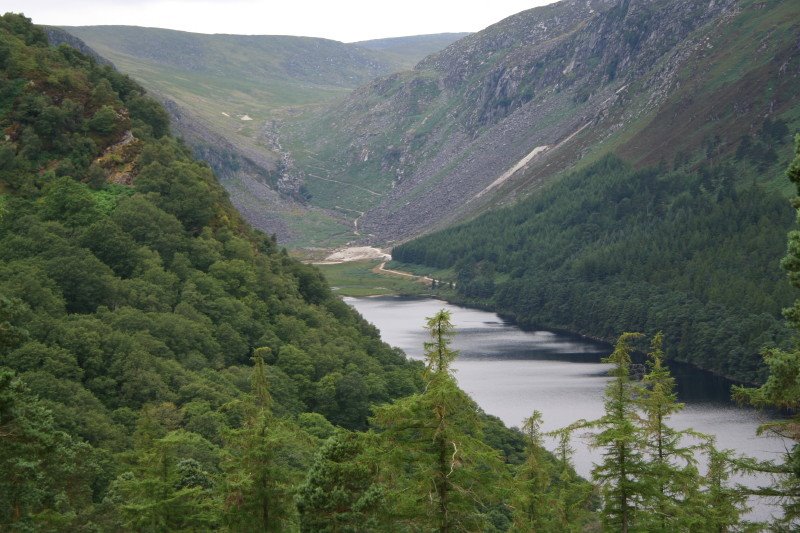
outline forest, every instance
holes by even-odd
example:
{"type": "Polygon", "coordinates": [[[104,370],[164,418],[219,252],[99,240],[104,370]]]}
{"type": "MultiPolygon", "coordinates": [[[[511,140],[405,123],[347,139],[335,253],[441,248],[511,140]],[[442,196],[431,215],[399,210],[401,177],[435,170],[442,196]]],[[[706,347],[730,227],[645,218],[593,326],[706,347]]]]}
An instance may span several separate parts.
{"type": "Polygon", "coordinates": [[[509,208],[489,212],[470,222],[418,238],[392,249],[394,260],[453,270],[458,302],[494,309],[525,327],[541,327],[570,331],[611,342],[623,331],[641,331],[651,335],[663,329],[668,358],[690,363],[741,382],[761,383],[767,373],[759,355],[763,346],[782,346],[790,339],[780,311],[794,301],[778,261],[785,251],[785,236],[793,221],[793,209],[786,197],[764,180],[746,179],[776,165],[776,149],[789,153],[789,131],[784,121],[764,119],[755,138],[743,137],[731,158],[679,157],[670,165],[635,170],[614,155],[607,156],[509,208]]]}
{"type": "MultiPolygon", "coordinates": [[[[716,449],[710,440],[694,434],[693,445],[667,423],[679,408],[663,358],[672,347],[666,336],[623,333],[608,361],[614,368],[605,397],[605,415],[597,421],[566,421],[554,454],[544,449],[540,415],[535,412],[516,431],[485,414],[456,384],[450,365],[457,354],[449,347],[454,332],[447,311],[420,321],[430,333],[423,362],[413,362],[381,341],[377,331],[334,295],[317,269],[291,259],[275,240],[250,228],[236,213],[208,166],[194,160],[181,142],[170,135],[167,113],[129,78],[66,47],[50,48],[42,30],[20,14],[0,16],[0,227],[0,531],[278,531],[329,532],[384,531],[726,531],[761,526],[742,523],[747,493],[729,482],[733,469],[751,468],[778,472],[780,484],[758,490],[785,502],[785,517],[771,527],[792,529],[799,515],[796,447],[781,464],[756,464],[716,449]],[[604,455],[589,481],[579,478],[572,467],[570,439],[575,431],[587,431],[604,455]],[[642,382],[630,379],[630,353],[649,342],[649,366],[642,382]]],[[[796,410],[800,394],[782,385],[797,375],[799,352],[774,348],[764,356],[771,373],[762,388],[736,390],[740,401],[796,410]]],[[[794,232],[785,266],[800,285],[800,233],[794,232]]],[[[764,314],[781,298],[782,290],[752,283],[765,290],[764,314]]],[[[727,193],[728,202],[770,202],[768,198],[727,193]]],[[[796,420],[775,428],[798,440],[796,420]]],[[[800,155],[789,172],[800,183],[800,155]]],[[[800,326],[800,313],[789,314],[791,328],[800,326]]]]}

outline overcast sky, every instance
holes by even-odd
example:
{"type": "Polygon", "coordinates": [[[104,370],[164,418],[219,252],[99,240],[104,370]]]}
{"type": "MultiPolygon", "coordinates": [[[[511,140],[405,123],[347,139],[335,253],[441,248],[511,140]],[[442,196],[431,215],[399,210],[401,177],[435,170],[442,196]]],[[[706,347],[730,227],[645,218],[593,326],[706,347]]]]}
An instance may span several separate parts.
{"type": "Polygon", "coordinates": [[[131,25],[157,27],[204,33],[273,34],[323,37],[348,42],[385,37],[448,32],[477,31],[514,13],[540,5],[550,3],[554,0],[492,0],[473,3],[467,0],[396,0],[389,2],[378,0],[83,0],[3,0],[0,4],[0,12],[23,12],[37,24],[60,25],[131,25]]]}

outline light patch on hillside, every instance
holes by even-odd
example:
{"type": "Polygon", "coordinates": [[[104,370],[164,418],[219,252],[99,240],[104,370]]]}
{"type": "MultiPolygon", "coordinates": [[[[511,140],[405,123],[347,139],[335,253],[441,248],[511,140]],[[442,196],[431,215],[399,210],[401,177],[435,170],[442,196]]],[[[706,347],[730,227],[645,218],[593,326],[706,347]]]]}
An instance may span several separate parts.
{"type": "Polygon", "coordinates": [[[323,262],[318,264],[331,264],[356,261],[373,260],[391,260],[391,255],[377,248],[363,246],[365,247],[351,247],[337,250],[327,256],[323,262]]]}
{"type": "Polygon", "coordinates": [[[500,185],[509,179],[514,174],[528,164],[533,158],[549,149],[550,145],[543,145],[535,148],[513,166],[506,171],[488,186],[477,194],[474,198],[475,199],[479,198],[494,188],[500,185]]]}

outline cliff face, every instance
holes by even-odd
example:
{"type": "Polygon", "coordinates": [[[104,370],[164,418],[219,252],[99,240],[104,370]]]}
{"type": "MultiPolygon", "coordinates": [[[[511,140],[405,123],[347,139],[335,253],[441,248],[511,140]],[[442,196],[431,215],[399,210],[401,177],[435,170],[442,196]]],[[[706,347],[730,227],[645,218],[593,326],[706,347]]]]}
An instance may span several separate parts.
{"type": "MultiPolygon", "coordinates": [[[[799,10],[788,2],[738,2],[734,0],[594,0],[562,2],[522,12],[461,40],[421,61],[413,71],[376,79],[293,132],[296,142],[309,152],[296,155],[300,168],[306,171],[306,184],[319,204],[333,208],[349,200],[366,213],[358,224],[378,241],[402,240],[480,211],[489,204],[527,192],[595,150],[614,150],[638,165],[673,157],[677,149],[697,147],[702,141],[685,125],[705,116],[718,122],[711,127],[723,129],[726,124],[738,131],[747,123],[761,123],[760,97],[754,96],[750,111],[734,117],[719,109],[710,116],[714,103],[747,78],[787,89],[792,80],[763,65],[789,58],[795,49],[791,18],[799,10]],[[686,134],[660,147],[668,132],[651,122],[668,108],[674,128],[686,134]],[[760,25],[775,25],[772,40],[753,53],[763,36],[742,30],[760,25]],[[650,145],[634,151],[627,148],[643,128],[650,133],[650,145]],[[704,88],[694,96],[703,103],[693,111],[687,99],[688,83],[704,88]],[[337,182],[368,188],[376,194],[364,195],[337,182]]],[[[790,107],[794,98],[784,90],[779,106],[790,107]]]]}
{"type": "Polygon", "coordinates": [[[79,38],[71,34],[60,28],[46,25],[43,29],[47,37],[49,43],[54,46],[58,46],[62,44],[67,45],[92,58],[98,63],[102,65],[112,65],[111,61],[103,57],[79,38]]]}

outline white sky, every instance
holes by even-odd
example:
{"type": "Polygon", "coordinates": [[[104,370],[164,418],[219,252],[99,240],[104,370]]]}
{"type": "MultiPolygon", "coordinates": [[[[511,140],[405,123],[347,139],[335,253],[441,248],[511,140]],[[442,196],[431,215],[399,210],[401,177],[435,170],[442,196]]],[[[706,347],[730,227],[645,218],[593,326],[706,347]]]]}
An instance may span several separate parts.
{"type": "Polygon", "coordinates": [[[377,0],[98,0],[1,0],[0,12],[22,12],[36,24],[59,25],[130,25],[166,28],[203,33],[218,33],[313,36],[349,42],[376,38],[435,33],[477,31],[506,17],[529,8],[550,3],[555,0],[491,0],[478,2],[474,0],[396,0],[389,2],[377,0]]]}

